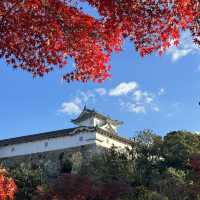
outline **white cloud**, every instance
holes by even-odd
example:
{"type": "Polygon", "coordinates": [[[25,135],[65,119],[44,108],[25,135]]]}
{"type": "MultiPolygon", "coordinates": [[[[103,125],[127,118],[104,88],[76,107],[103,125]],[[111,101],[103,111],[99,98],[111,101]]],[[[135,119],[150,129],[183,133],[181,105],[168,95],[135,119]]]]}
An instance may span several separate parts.
{"type": "Polygon", "coordinates": [[[153,102],[154,98],[154,95],[153,94],[146,91],[136,90],[137,91],[133,92],[133,98],[135,102],[140,103],[144,103],[142,104],[146,103],[148,104],[152,102],[153,102]]]}
{"type": "Polygon", "coordinates": [[[127,99],[129,100],[121,100],[120,105],[121,107],[126,109],[127,111],[139,114],[140,113],[146,114],[148,110],[154,111],[155,112],[159,112],[160,110],[156,103],[156,98],[157,96],[151,92],[145,91],[143,91],[140,89],[137,90],[132,92],[130,98],[127,99]]]}
{"type": "Polygon", "coordinates": [[[145,114],[149,111],[157,112],[161,111],[157,104],[157,98],[165,92],[166,91],[162,88],[161,87],[158,93],[153,93],[149,91],[145,91],[141,89],[140,88],[138,83],[134,81],[130,81],[132,82],[123,82],[121,83],[109,90],[107,90],[104,88],[95,88],[92,90],[82,91],[78,90],[75,94],[73,98],[68,100],[67,101],[62,103],[61,107],[62,108],[58,111],[64,113],[71,115],[80,113],[85,104],[91,106],[91,105],[96,106],[96,103],[106,100],[109,98],[113,101],[117,103],[120,109],[123,109],[129,112],[140,114],[139,113],[145,114]],[[98,102],[96,100],[98,96],[98,102]]]}
{"type": "Polygon", "coordinates": [[[165,89],[164,88],[160,88],[159,92],[158,93],[159,96],[161,96],[165,94],[165,89]]]}
{"type": "Polygon", "coordinates": [[[89,101],[90,100],[94,100],[95,98],[95,94],[91,91],[90,90],[86,91],[82,92],[84,91],[78,91],[77,95],[81,100],[84,104],[85,103],[89,101]]]}
{"type": "Polygon", "coordinates": [[[73,102],[78,105],[81,105],[82,103],[82,101],[80,97],[75,97],[73,102]]]}
{"type": "Polygon", "coordinates": [[[197,54],[199,54],[200,52],[199,48],[197,46],[192,40],[191,34],[189,32],[185,32],[181,34],[180,45],[177,47],[173,46],[173,45],[167,50],[167,54],[169,54],[170,55],[173,62],[174,62],[188,55],[197,54]]]}
{"type": "Polygon", "coordinates": [[[101,96],[106,95],[107,92],[105,88],[97,88],[95,91],[101,96]]]}
{"type": "Polygon", "coordinates": [[[154,100],[153,99],[152,97],[146,97],[146,103],[150,103],[154,100]]]}
{"type": "Polygon", "coordinates": [[[79,105],[74,102],[64,102],[63,104],[62,102],[61,109],[59,111],[63,113],[69,114],[70,115],[79,114],[81,111],[81,109],[79,105]]]}
{"type": "Polygon", "coordinates": [[[159,107],[155,106],[152,108],[155,112],[159,112],[160,111],[159,107]]]}
{"type": "Polygon", "coordinates": [[[174,61],[174,62],[181,58],[186,56],[191,53],[192,49],[184,49],[180,50],[175,50],[172,56],[172,61],[174,61]]]}
{"type": "Polygon", "coordinates": [[[138,90],[133,93],[133,94],[135,101],[140,101],[142,98],[142,94],[141,90],[138,90]]]}
{"type": "Polygon", "coordinates": [[[174,62],[180,59],[181,58],[186,56],[191,53],[192,49],[182,49],[172,48],[170,54],[171,52],[172,57],[172,61],[174,62]]]}
{"type": "Polygon", "coordinates": [[[138,83],[134,81],[132,82],[123,82],[118,85],[114,88],[109,91],[109,95],[112,96],[118,96],[125,95],[133,91],[138,87],[138,83]]]}
{"type": "Polygon", "coordinates": [[[89,102],[94,101],[95,101],[95,96],[93,92],[89,90],[87,91],[79,91],[79,89],[76,93],[76,94],[73,99],[62,103],[61,106],[61,108],[57,111],[70,115],[75,115],[79,114],[82,110],[83,106],[89,102]]]}
{"type": "Polygon", "coordinates": [[[130,112],[139,113],[144,113],[145,114],[146,113],[146,109],[144,105],[130,104],[129,103],[128,109],[130,112]]]}

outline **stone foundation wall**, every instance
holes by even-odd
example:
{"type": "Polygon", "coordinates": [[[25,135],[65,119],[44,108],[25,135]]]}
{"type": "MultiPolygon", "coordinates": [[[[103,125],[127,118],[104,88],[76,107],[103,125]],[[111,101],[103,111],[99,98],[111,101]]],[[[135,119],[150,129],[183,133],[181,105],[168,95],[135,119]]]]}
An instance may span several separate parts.
{"type": "Polygon", "coordinates": [[[28,155],[23,156],[19,156],[8,158],[0,159],[1,164],[7,168],[14,168],[17,166],[19,166],[24,163],[25,164],[29,164],[37,166],[42,166],[46,171],[49,176],[57,176],[60,171],[61,166],[61,162],[66,159],[70,160],[73,164],[73,169],[71,170],[75,173],[79,168],[82,162],[87,162],[93,155],[101,152],[100,148],[93,144],[91,145],[87,145],[74,148],[51,151],[39,153],[28,155]]]}

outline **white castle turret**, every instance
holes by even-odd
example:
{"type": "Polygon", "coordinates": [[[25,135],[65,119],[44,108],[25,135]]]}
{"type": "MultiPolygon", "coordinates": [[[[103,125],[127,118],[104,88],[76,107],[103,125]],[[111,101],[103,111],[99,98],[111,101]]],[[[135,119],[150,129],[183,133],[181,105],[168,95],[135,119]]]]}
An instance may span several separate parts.
{"type": "Polygon", "coordinates": [[[104,130],[114,134],[117,134],[117,129],[121,124],[122,126],[123,122],[116,120],[114,120],[108,116],[106,116],[93,110],[86,108],[86,105],[83,110],[80,114],[76,119],[70,120],[76,125],[81,126],[98,127],[104,130]]]}

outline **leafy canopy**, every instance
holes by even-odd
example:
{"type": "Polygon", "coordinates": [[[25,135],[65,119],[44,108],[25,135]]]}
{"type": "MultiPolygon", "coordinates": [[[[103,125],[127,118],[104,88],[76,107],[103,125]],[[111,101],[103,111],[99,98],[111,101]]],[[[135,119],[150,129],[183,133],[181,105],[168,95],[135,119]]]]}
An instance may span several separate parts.
{"type": "Polygon", "coordinates": [[[64,75],[63,79],[67,81],[78,80],[85,82],[89,80],[97,82],[102,82],[111,76],[109,62],[111,53],[121,51],[124,39],[127,37],[132,40],[141,57],[156,51],[161,54],[172,44],[179,45],[180,31],[185,30],[191,30],[195,43],[200,44],[199,36],[200,32],[199,18],[200,16],[200,5],[199,0],[122,0],[118,1],[114,0],[35,0],[0,0],[0,57],[4,58],[8,64],[10,64],[15,68],[19,68],[28,71],[34,76],[43,76],[57,67],[62,68],[66,66],[68,57],[73,58],[76,65],[73,71],[64,75]],[[97,10],[101,18],[97,19],[84,13],[80,6],[80,2],[85,2],[97,10]]]}

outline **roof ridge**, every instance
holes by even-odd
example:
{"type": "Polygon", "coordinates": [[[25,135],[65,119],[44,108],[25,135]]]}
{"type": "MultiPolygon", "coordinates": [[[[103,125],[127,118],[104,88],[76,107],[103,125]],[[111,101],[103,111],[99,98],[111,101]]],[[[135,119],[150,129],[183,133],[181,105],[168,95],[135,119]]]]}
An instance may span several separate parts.
{"type": "Polygon", "coordinates": [[[102,118],[106,120],[110,120],[110,122],[113,122],[117,124],[118,125],[123,124],[123,122],[121,121],[112,119],[110,116],[106,115],[91,109],[84,107],[83,111],[80,113],[78,117],[70,121],[74,123],[75,122],[79,122],[83,120],[83,121],[87,119],[93,115],[93,114],[97,116],[95,117],[99,117],[102,118]],[[86,112],[85,114],[83,113],[86,112]]]}

